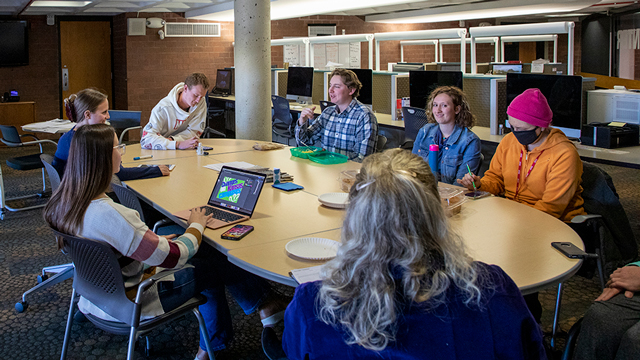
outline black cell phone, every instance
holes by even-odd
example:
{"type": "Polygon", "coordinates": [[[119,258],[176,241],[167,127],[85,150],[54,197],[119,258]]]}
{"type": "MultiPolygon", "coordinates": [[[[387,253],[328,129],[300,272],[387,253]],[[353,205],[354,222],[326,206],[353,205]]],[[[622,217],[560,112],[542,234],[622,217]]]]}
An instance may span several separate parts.
{"type": "Polygon", "coordinates": [[[476,190],[478,191],[472,191],[465,193],[465,196],[469,197],[473,199],[478,199],[486,197],[491,195],[491,193],[484,191],[476,190]]]}
{"type": "Polygon", "coordinates": [[[205,146],[203,146],[203,151],[208,151],[213,150],[213,147],[205,146]]]}
{"type": "Polygon", "coordinates": [[[580,259],[588,257],[588,254],[576,246],[572,243],[568,242],[552,242],[551,245],[558,250],[563,254],[569,258],[576,259],[580,259]]]}
{"type": "Polygon", "coordinates": [[[249,225],[236,225],[231,228],[222,234],[221,237],[223,239],[238,241],[244,237],[252,231],[253,231],[254,227],[249,225]]]}

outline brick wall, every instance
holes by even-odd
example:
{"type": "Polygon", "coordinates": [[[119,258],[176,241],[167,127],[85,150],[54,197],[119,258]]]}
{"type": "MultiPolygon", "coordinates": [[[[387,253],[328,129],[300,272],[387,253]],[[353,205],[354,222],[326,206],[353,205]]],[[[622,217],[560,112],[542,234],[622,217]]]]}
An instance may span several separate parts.
{"type": "Polygon", "coordinates": [[[35,101],[37,121],[44,121],[59,117],[61,99],[60,95],[59,70],[59,58],[58,33],[57,26],[47,26],[45,16],[23,16],[18,19],[29,21],[29,65],[25,66],[5,67],[0,67],[0,95],[11,89],[16,89],[19,93],[21,101],[35,101]]]}
{"type": "MultiPolygon", "coordinates": [[[[125,36],[125,49],[114,50],[114,57],[119,58],[122,51],[126,51],[126,78],[122,78],[123,74],[117,74],[114,81],[118,91],[122,90],[126,95],[128,109],[142,111],[142,120],[143,126],[147,122],[152,108],[178,83],[182,81],[192,72],[202,72],[208,76],[212,84],[215,82],[216,69],[233,66],[233,23],[224,21],[221,25],[221,37],[196,37],[188,38],[170,37],[160,40],[157,29],[147,29],[146,36],[125,36]]],[[[147,18],[155,17],[162,18],[168,22],[205,22],[185,19],[182,14],[170,13],[144,13],[147,18]]],[[[123,17],[122,22],[114,21],[114,35],[120,30],[116,26],[125,28],[126,35],[126,18],[137,17],[137,13],[128,13],[117,17],[123,17]]]]}

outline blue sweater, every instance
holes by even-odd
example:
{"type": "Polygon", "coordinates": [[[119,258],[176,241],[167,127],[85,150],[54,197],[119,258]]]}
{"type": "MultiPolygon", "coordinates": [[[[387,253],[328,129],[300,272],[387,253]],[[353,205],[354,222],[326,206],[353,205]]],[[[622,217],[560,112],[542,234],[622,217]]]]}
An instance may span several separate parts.
{"type": "Polygon", "coordinates": [[[448,304],[431,311],[426,311],[416,304],[399,304],[396,339],[380,352],[371,351],[356,345],[347,346],[343,339],[347,337],[342,329],[328,325],[317,319],[316,301],[321,282],[306,283],[299,286],[285,313],[285,328],[283,336],[283,348],[290,360],[305,359],[443,359],[546,359],[540,330],[528,309],[517,286],[498,266],[477,263],[481,269],[486,271],[495,292],[485,291],[487,300],[484,311],[468,307],[462,302],[456,289],[448,289],[447,294],[448,304]]]}
{"type": "MultiPolygon", "coordinates": [[[[70,147],[73,136],[75,133],[75,126],[74,128],[62,135],[58,142],[57,149],[52,164],[62,179],[69,154],[70,147]]],[[[120,171],[116,174],[121,181],[140,179],[153,178],[162,176],[161,170],[157,167],[147,167],[140,168],[136,167],[130,168],[126,168],[120,165],[120,171]]]]}

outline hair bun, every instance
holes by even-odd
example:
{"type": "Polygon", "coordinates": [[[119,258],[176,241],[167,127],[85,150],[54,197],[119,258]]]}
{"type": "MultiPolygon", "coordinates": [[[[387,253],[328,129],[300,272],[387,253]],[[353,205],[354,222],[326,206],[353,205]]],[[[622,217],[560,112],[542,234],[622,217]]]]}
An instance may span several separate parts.
{"type": "Polygon", "coordinates": [[[75,114],[75,109],[74,102],[77,97],[77,95],[76,94],[72,94],[66,99],[64,99],[65,112],[70,121],[77,122],[77,120],[75,114]]]}

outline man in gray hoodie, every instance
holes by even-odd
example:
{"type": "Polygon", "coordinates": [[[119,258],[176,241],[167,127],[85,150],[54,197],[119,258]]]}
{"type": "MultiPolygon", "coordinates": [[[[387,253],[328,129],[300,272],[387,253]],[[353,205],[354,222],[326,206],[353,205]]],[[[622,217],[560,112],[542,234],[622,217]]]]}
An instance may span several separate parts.
{"type": "Polygon", "coordinates": [[[209,81],[203,73],[193,73],[187,77],[185,81],[176,85],[165,98],[160,101],[153,109],[148,123],[144,129],[141,143],[141,148],[159,150],[190,149],[197,147],[199,137],[204,132],[207,112],[206,101],[203,99],[209,87],[209,81]]]}

